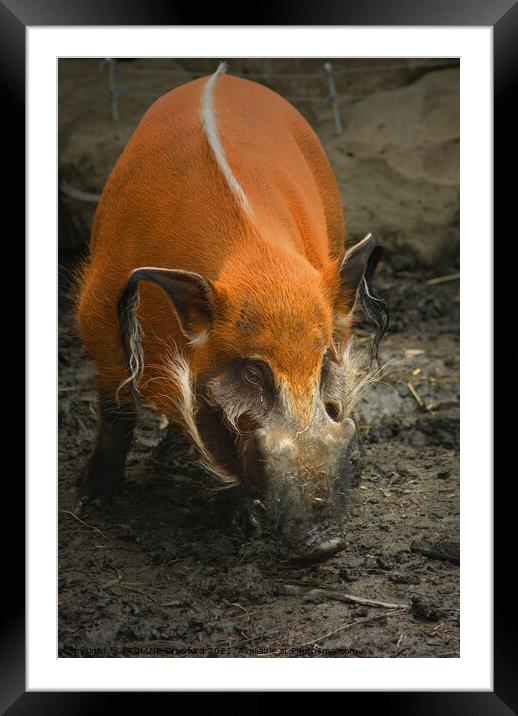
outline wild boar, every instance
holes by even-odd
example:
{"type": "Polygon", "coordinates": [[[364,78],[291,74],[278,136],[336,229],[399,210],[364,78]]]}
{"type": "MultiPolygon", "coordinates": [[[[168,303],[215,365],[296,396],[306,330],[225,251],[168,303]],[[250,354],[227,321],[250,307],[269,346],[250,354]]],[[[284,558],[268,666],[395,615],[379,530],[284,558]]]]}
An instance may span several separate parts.
{"type": "Polygon", "coordinates": [[[204,464],[221,487],[232,489],[259,520],[275,526],[293,554],[329,556],[341,546],[341,535],[334,516],[349,443],[356,432],[350,410],[369,378],[359,375],[350,351],[354,310],[362,301],[378,324],[378,340],[383,326],[384,302],[374,294],[369,280],[378,257],[377,243],[370,234],[346,251],[344,216],[337,184],[323,149],[311,127],[290,103],[263,85],[226,74],[222,65],[212,76],[187,83],[160,98],[146,113],[113,170],[100,199],[93,226],[90,256],[82,271],[77,316],[82,339],[96,367],[99,396],[99,429],[96,445],[79,485],[81,495],[110,500],[122,483],[139,404],[143,398],[188,435],[204,464]]]}

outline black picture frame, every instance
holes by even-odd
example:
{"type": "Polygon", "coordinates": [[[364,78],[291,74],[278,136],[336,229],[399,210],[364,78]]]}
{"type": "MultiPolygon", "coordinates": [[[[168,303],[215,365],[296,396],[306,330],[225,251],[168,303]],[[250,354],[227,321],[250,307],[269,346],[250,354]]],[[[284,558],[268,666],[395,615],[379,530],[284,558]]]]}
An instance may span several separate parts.
{"type": "MultiPolygon", "coordinates": [[[[10,207],[19,206],[16,223],[10,223],[11,231],[21,232],[25,178],[25,106],[25,29],[30,26],[125,25],[339,25],[492,26],[494,35],[494,74],[495,184],[494,209],[502,225],[513,226],[510,217],[515,205],[515,183],[503,178],[516,144],[515,116],[510,105],[518,67],[518,0],[495,0],[485,3],[475,0],[438,0],[426,3],[413,0],[350,0],[340,3],[335,0],[321,0],[317,3],[277,1],[272,8],[263,3],[247,18],[230,5],[204,6],[203,23],[199,23],[200,13],[185,4],[163,0],[127,3],[122,0],[75,0],[0,0],[0,80],[3,102],[4,141],[18,146],[20,153],[9,165],[10,207]]],[[[497,489],[495,495],[494,682],[494,692],[370,692],[361,694],[363,708],[380,706],[384,713],[413,714],[516,714],[518,707],[517,652],[514,605],[508,594],[505,565],[508,561],[509,546],[517,543],[512,531],[513,521],[503,515],[508,486],[497,489]]],[[[17,519],[10,528],[9,546],[4,545],[4,573],[9,575],[2,588],[4,604],[0,636],[0,710],[13,716],[20,714],[96,713],[113,704],[112,695],[92,692],[25,692],[25,616],[24,483],[20,476],[10,479],[7,496],[4,486],[4,501],[16,508],[17,519]]],[[[150,706],[150,694],[131,693],[131,711],[150,706]]],[[[349,699],[358,695],[349,692],[347,708],[351,708],[349,699]]],[[[21,237],[16,243],[23,246],[21,237]]]]}

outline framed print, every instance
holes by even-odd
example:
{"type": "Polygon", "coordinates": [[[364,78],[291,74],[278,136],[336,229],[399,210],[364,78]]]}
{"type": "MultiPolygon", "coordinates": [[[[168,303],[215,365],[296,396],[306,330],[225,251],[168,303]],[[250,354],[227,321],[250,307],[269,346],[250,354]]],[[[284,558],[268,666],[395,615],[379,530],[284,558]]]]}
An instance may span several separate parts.
{"type": "MultiPolygon", "coordinates": [[[[492,126],[501,138],[510,118],[506,106],[515,55],[516,7],[401,7],[301,8],[296,14],[281,6],[258,25],[215,20],[202,26],[153,2],[146,9],[90,6],[76,16],[69,6],[18,6],[14,0],[1,5],[4,89],[11,137],[20,136],[26,97],[27,368],[26,593],[21,555],[14,549],[2,648],[3,706],[8,713],[98,711],[101,691],[351,691],[383,699],[399,713],[473,712],[506,713],[516,707],[507,598],[493,587],[493,554],[505,554],[507,522],[501,518],[493,545],[492,421],[492,126]]],[[[505,185],[494,196],[502,212],[510,206],[505,185]]],[[[23,504],[21,484],[16,484],[13,504],[23,504]]],[[[17,164],[11,182],[24,182],[17,164]]]]}

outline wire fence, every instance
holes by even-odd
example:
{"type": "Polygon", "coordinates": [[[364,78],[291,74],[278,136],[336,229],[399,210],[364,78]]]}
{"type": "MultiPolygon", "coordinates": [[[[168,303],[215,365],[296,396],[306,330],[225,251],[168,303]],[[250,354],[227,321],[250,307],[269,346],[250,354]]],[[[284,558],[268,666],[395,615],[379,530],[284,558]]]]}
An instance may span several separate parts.
{"type": "MultiPolygon", "coordinates": [[[[340,76],[359,73],[365,73],[386,72],[400,70],[412,70],[424,67],[432,69],[450,66],[458,66],[458,60],[452,60],[446,61],[442,60],[437,62],[422,61],[384,65],[362,65],[349,67],[333,66],[334,76],[340,76]]],[[[273,80],[311,80],[322,79],[324,72],[312,73],[275,73],[265,72],[261,73],[232,71],[231,75],[250,79],[266,81],[273,80]]],[[[196,71],[156,68],[131,67],[126,69],[139,74],[146,74],[165,75],[195,78],[206,76],[211,73],[205,71],[196,71]]]]}
{"type": "MultiPolygon", "coordinates": [[[[334,65],[328,61],[324,64],[321,72],[295,73],[245,72],[232,72],[233,76],[259,81],[266,84],[280,80],[311,83],[320,82],[326,89],[326,95],[282,95],[289,101],[295,104],[300,103],[332,108],[335,134],[340,135],[343,129],[341,108],[345,103],[367,98],[368,94],[353,94],[338,92],[335,79],[350,75],[407,70],[411,72],[419,68],[435,69],[451,67],[458,67],[458,60],[441,60],[436,62],[424,61],[380,65],[372,64],[347,67],[334,65]]],[[[117,62],[115,58],[104,58],[100,68],[107,67],[108,85],[111,100],[112,116],[115,121],[119,119],[119,98],[124,97],[156,99],[160,94],[159,92],[145,92],[132,88],[130,84],[118,84],[116,73],[117,62]]],[[[207,76],[208,72],[157,68],[146,68],[138,67],[125,67],[125,74],[136,77],[150,76],[192,79],[207,76]]],[[[451,86],[436,89],[451,90],[451,86]]],[[[401,88],[383,91],[394,92],[401,88]]]]}

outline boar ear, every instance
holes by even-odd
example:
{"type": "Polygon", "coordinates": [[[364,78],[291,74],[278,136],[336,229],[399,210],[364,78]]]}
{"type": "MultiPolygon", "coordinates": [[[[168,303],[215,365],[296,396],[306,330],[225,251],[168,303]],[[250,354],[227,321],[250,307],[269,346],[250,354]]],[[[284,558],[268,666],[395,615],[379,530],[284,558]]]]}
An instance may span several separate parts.
{"type": "Polygon", "coordinates": [[[212,283],[199,274],[193,272],[149,267],[142,267],[133,271],[118,301],[118,314],[121,342],[129,375],[127,382],[131,382],[134,400],[138,399],[138,380],[142,374],[144,357],[141,343],[142,331],[136,313],[139,302],[138,281],[149,281],[159,286],[168,296],[175,309],[183,332],[193,345],[203,337],[209,329],[213,320],[216,291],[212,283]]]}
{"type": "Polygon", "coordinates": [[[361,283],[367,268],[368,263],[370,258],[377,246],[377,240],[369,233],[365,238],[349,249],[345,254],[342,260],[339,270],[339,284],[338,293],[335,303],[335,312],[343,316],[350,314],[356,303],[361,283]]]}
{"type": "Polygon", "coordinates": [[[209,329],[213,318],[216,292],[212,283],[199,274],[194,272],[168,269],[143,267],[135,270],[131,275],[127,285],[130,293],[136,290],[137,282],[142,281],[148,281],[156,284],[166,293],[175,309],[182,329],[186,337],[191,340],[195,340],[203,333],[209,329]]]}
{"type": "Polygon", "coordinates": [[[344,256],[338,271],[338,285],[336,290],[334,307],[335,313],[335,332],[339,336],[352,326],[353,312],[356,306],[360,304],[367,319],[374,325],[376,333],[373,348],[376,353],[378,344],[388,324],[388,315],[385,301],[374,293],[371,283],[372,277],[382,252],[381,248],[372,234],[368,234],[365,238],[347,251],[344,256]]]}

